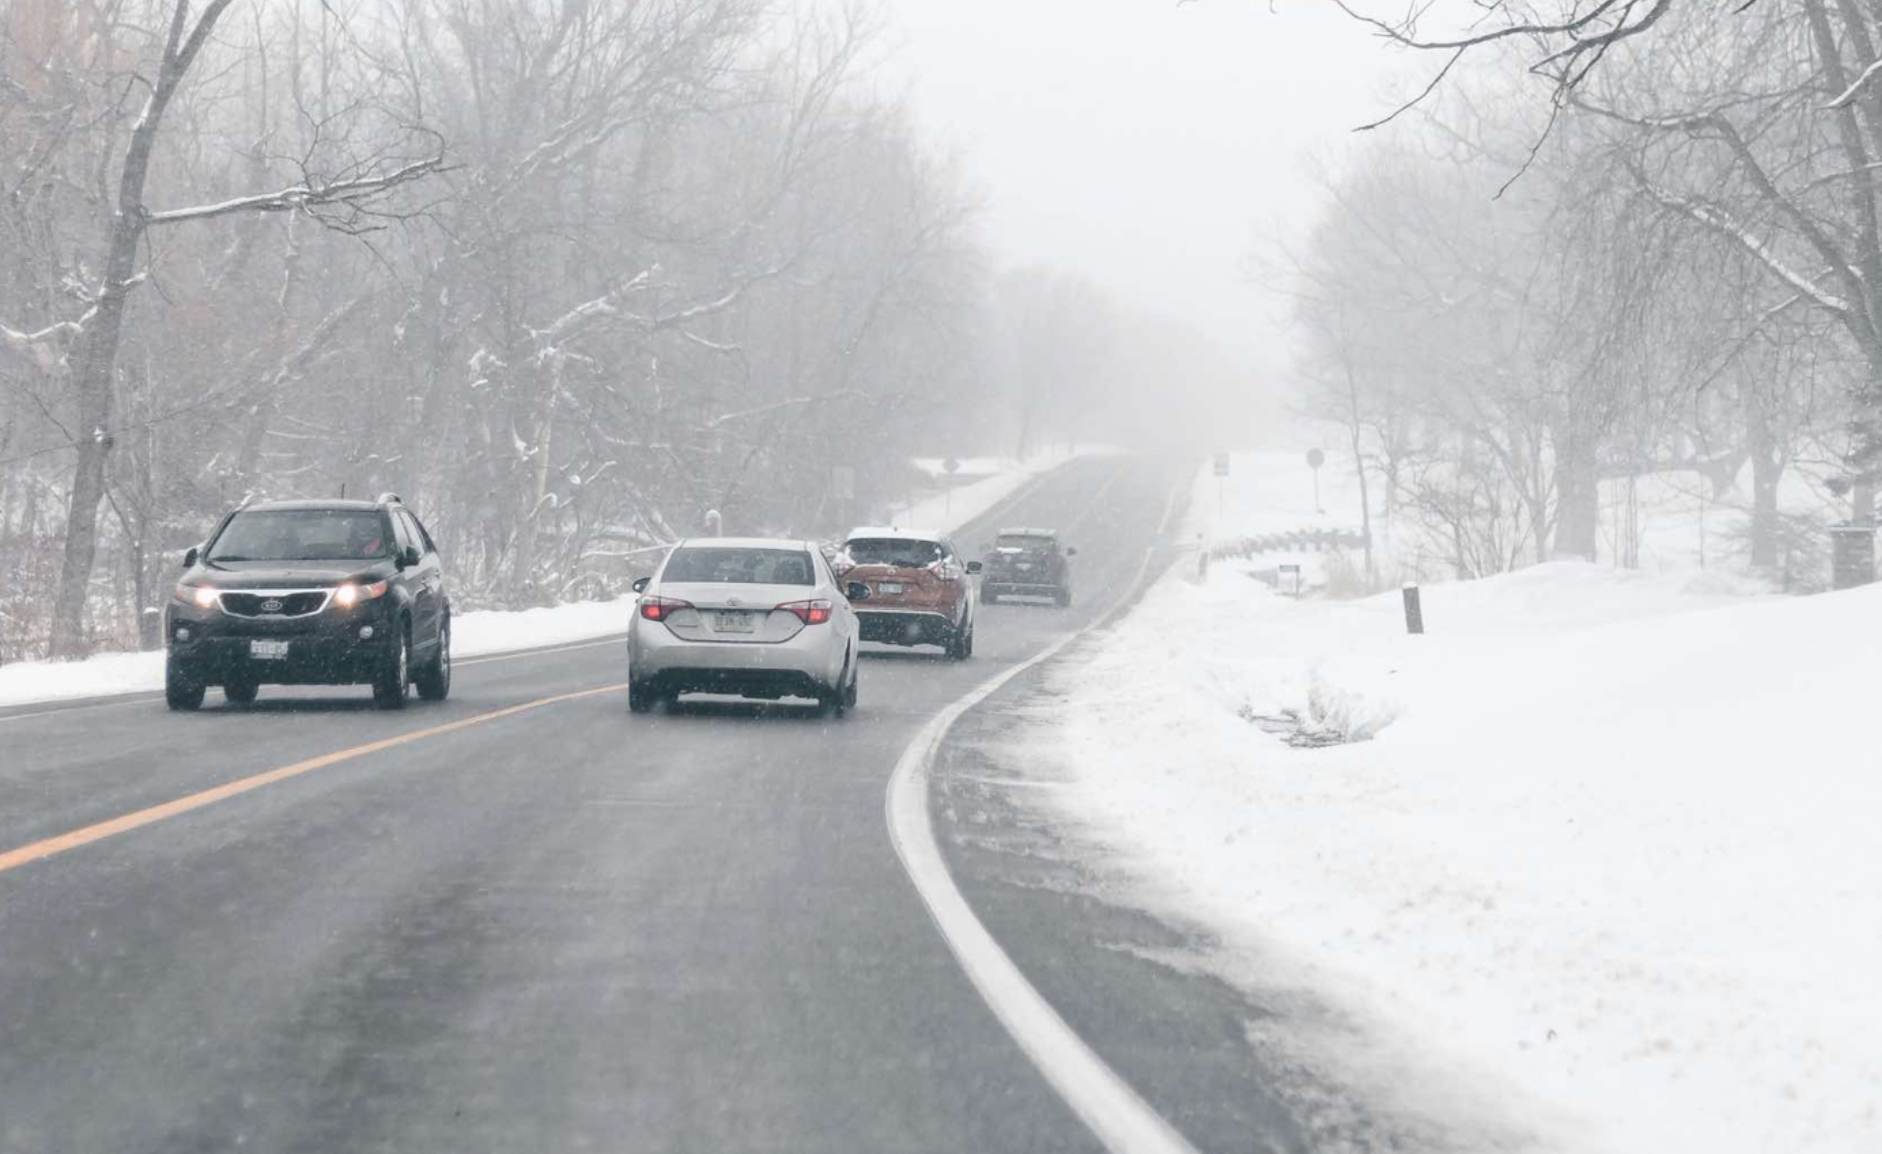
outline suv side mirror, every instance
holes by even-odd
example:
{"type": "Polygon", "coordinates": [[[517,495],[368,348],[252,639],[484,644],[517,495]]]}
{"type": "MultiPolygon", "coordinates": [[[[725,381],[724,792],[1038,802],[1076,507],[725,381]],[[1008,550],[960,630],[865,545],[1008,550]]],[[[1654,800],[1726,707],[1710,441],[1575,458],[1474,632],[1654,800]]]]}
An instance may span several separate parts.
{"type": "Polygon", "coordinates": [[[407,546],[400,550],[396,558],[397,567],[402,569],[418,565],[423,557],[416,546],[407,546]]]}
{"type": "Polygon", "coordinates": [[[860,601],[867,600],[870,596],[870,589],[864,582],[849,582],[845,589],[846,597],[851,601],[860,601]]]}
{"type": "Polygon", "coordinates": [[[182,560],[182,568],[187,569],[193,567],[198,561],[200,554],[200,550],[198,546],[191,546],[185,553],[182,560]]]}
{"type": "Polygon", "coordinates": [[[635,579],[630,586],[635,594],[644,593],[651,581],[650,577],[643,576],[635,579]]]}
{"type": "Polygon", "coordinates": [[[966,562],[966,572],[971,575],[980,574],[983,569],[983,562],[976,560],[966,562]]]}

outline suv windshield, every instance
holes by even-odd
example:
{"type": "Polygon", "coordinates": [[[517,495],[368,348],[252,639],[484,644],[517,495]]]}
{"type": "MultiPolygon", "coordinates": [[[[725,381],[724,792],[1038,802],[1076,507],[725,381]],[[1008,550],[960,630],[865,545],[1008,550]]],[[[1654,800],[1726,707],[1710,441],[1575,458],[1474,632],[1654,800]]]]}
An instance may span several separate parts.
{"type": "Polygon", "coordinates": [[[662,574],[662,580],[669,582],[796,585],[813,585],[813,568],[810,556],[805,550],[784,549],[721,547],[687,547],[678,549],[671,555],[662,574]]]}
{"type": "Polygon", "coordinates": [[[376,559],[388,556],[391,550],[384,519],[378,510],[340,510],[300,509],[237,512],[217,538],[208,555],[210,561],[235,561],[252,560],[283,561],[376,559]]]}
{"type": "Polygon", "coordinates": [[[942,551],[938,543],[926,540],[902,538],[857,538],[849,541],[844,548],[851,560],[858,564],[879,564],[915,568],[927,566],[941,559],[942,551]]]}
{"type": "Polygon", "coordinates": [[[996,547],[1003,550],[1014,550],[1045,553],[1053,551],[1055,543],[1052,538],[1030,535],[1003,534],[997,538],[996,547]]]}

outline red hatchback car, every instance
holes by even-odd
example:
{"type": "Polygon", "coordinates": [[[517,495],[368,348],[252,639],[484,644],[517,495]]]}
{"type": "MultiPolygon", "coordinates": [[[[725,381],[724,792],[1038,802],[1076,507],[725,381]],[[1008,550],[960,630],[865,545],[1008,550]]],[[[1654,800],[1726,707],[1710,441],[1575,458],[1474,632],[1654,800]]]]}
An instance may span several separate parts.
{"type": "Polygon", "coordinates": [[[933,532],[895,528],[858,528],[850,534],[836,562],[841,581],[865,585],[868,595],[854,602],[862,640],[909,646],[924,644],[942,646],[954,660],[972,655],[977,599],[970,576],[982,570],[980,561],[962,561],[951,540],[933,532]]]}

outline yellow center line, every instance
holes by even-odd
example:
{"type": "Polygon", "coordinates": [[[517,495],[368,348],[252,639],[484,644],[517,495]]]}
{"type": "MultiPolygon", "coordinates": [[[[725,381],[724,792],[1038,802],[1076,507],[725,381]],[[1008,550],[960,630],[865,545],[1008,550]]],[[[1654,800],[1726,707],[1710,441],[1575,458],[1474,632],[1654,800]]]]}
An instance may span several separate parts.
{"type": "Polygon", "coordinates": [[[1096,490],[1091,498],[1067,524],[1062,533],[1067,533],[1081,525],[1095,510],[1112,487],[1128,472],[1135,462],[1130,462],[1121,467],[1108,477],[1104,483],[1096,490]]]}
{"type": "Polygon", "coordinates": [[[40,840],[0,853],[1,873],[244,794],[281,781],[356,758],[546,706],[626,690],[626,684],[612,684],[538,699],[336,751],[236,780],[163,803],[40,840]]]}

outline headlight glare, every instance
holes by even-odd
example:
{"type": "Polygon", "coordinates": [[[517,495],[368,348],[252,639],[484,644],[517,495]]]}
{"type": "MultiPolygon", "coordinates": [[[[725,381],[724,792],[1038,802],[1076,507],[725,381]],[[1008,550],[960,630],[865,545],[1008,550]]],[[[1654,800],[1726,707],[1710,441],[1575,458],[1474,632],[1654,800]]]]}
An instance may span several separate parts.
{"type": "Polygon", "coordinates": [[[174,592],[175,600],[187,604],[191,604],[202,609],[208,609],[217,605],[218,591],[211,586],[178,585],[174,592]]]}
{"type": "Polygon", "coordinates": [[[351,608],[360,602],[376,599],[385,595],[389,588],[389,583],[386,579],[362,585],[350,582],[341,585],[336,589],[333,599],[336,606],[340,608],[351,608]]]}

